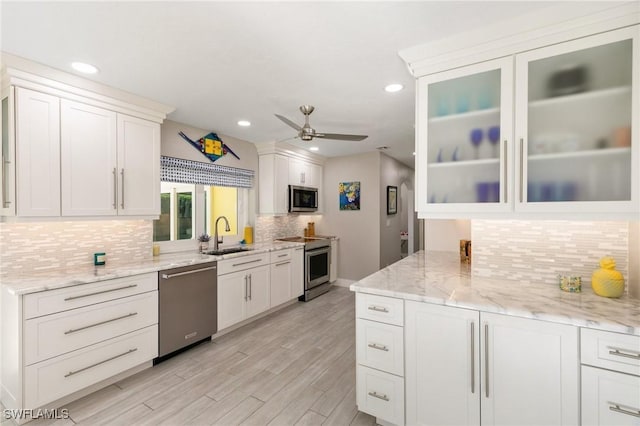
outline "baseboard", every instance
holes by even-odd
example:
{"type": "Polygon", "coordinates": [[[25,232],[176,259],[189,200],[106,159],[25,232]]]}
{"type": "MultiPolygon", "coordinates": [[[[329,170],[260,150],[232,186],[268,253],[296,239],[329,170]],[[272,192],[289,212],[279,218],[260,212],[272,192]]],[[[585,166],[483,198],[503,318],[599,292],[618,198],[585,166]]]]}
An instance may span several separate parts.
{"type": "Polygon", "coordinates": [[[350,285],[356,282],[356,280],[352,280],[341,278],[337,278],[332,284],[335,286],[349,288],[350,285]]]}

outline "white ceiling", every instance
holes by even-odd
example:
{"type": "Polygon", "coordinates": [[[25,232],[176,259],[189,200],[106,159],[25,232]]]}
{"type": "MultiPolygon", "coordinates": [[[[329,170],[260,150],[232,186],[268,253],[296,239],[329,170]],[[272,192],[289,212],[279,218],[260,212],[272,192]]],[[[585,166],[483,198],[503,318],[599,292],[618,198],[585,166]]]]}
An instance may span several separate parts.
{"type": "Polygon", "coordinates": [[[483,26],[551,5],[545,2],[453,2],[137,2],[13,2],[1,1],[1,50],[69,72],[71,61],[83,61],[96,65],[101,72],[88,78],[176,107],[170,119],[256,143],[285,140],[301,147],[318,146],[320,155],[335,156],[371,151],[380,146],[388,146],[387,154],[413,167],[414,123],[414,81],[397,51],[483,26]],[[291,139],[297,133],[273,116],[276,112],[302,125],[303,117],[297,108],[304,103],[314,105],[316,110],[311,116],[311,124],[319,132],[369,134],[363,143],[317,139],[310,143],[291,139]],[[391,94],[384,92],[383,87],[392,82],[402,83],[406,90],[391,94]],[[252,122],[251,128],[241,128],[236,124],[241,118],[252,122]]]}

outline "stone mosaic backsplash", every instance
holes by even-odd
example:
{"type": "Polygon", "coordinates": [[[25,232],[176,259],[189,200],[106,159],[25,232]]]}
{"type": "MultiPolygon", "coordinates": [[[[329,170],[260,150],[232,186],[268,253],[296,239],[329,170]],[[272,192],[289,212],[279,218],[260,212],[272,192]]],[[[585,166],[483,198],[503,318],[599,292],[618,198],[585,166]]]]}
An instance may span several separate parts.
{"type": "Polygon", "coordinates": [[[152,255],[153,222],[149,220],[106,220],[102,221],[29,222],[13,223],[0,223],[0,276],[15,275],[24,272],[61,268],[93,264],[93,252],[106,252],[107,263],[123,263],[150,259],[152,255]]]}
{"type": "Polygon", "coordinates": [[[614,257],[617,265],[616,269],[622,273],[628,283],[629,250],[628,246],[629,228],[628,222],[551,221],[495,220],[473,220],[471,224],[472,248],[472,267],[474,275],[522,281],[528,283],[542,283],[558,285],[558,274],[581,276],[583,285],[590,284],[593,271],[599,268],[599,258],[606,256],[614,257]]]}
{"type": "Polygon", "coordinates": [[[322,216],[318,215],[288,215],[284,216],[257,216],[255,228],[255,242],[265,242],[272,241],[277,238],[296,236],[304,236],[304,230],[307,226],[308,222],[314,222],[315,226],[316,234],[320,234],[319,227],[321,222],[322,216]]]}

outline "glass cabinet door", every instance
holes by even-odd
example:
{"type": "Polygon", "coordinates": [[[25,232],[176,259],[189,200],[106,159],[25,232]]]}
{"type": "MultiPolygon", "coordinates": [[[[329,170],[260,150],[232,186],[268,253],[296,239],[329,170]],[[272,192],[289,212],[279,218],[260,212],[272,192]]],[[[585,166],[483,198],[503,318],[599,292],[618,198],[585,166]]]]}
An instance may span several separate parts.
{"type": "Polygon", "coordinates": [[[420,211],[455,212],[499,211],[508,209],[508,159],[511,149],[507,141],[511,140],[512,80],[512,60],[508,58],[483,63],[422,78],[418,82],[418,135],[416,169],[419,195],[420,211]]]}
{"type": "Polygon", "coordinates": [[[632,117],[638,117],[634,80],[637,76],[637,42],[638,28],[615,31],[532,51],[516,56],[516,93],[517,111],[516,135],[519,139],[517,168],[519,193],[517,208],[534,211],[575,211],[580,203],[588,211],[624,210],[633,208],[633,202],[637,203],[637,173],[634,180],[632,167],[638,168],[636,128],[632,130],[632,117]]]}

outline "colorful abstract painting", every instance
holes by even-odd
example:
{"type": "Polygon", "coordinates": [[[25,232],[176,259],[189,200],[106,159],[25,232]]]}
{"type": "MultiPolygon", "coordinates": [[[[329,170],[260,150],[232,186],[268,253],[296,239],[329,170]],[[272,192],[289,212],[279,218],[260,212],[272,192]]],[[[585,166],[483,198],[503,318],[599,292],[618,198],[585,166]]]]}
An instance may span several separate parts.
{"type": "Polygon", "coordinates": [[[339,196],[340,210],[360,210],[360,182],[343,182],[339,184],[339,196]]]}

